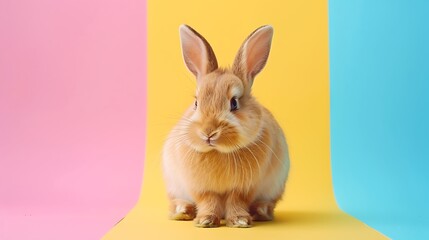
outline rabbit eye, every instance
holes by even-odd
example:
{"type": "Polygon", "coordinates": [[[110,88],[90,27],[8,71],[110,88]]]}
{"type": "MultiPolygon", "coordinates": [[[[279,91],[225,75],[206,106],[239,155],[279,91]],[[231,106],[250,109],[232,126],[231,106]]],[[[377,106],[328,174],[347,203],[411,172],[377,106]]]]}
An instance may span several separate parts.
{"type": "Polygon", "coordinates": [[[235,111],[238,110],[238,102],[236,98],[232,98],[230,101],[230,109],[231,111],[235,111]]]}
{"type": "Polygon", "coordinates": [[[195,110],[196,109],[198,105],[197,101],[195,99],[194,106],[195,110]]]}

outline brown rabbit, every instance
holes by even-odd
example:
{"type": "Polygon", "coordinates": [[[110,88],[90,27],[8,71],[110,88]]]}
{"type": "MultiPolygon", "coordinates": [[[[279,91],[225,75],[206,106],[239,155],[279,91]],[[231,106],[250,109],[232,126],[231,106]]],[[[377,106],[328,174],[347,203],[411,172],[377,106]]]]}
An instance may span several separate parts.
{"type": "Polygon", "coordinates": [[[194,220],[197,227],[219,227],[221,219],[225,219],[228,227],[251,227],[252,220],[259,221],[272,220],[274,207],[283,194],[289,170],[289,160],[287,144],[282,130],[272,115],[265,107],[261,106],[251,94],[251,88],[254,78],[265,66],[270,50],[273,31],[272,26],[263,26],[255,30],[244,42],[237,54],[232,69],[219,69],[216,58],[210,44],[198,33],[187,25],[181,25],[180,30],[181,45],[186,66],[196,77],[197,85],[195,101],[186,111],[182,118],[172,131],[165,143],[163,151],[163,172],[171,205],[170,218],[177,220],[194,220]]]}

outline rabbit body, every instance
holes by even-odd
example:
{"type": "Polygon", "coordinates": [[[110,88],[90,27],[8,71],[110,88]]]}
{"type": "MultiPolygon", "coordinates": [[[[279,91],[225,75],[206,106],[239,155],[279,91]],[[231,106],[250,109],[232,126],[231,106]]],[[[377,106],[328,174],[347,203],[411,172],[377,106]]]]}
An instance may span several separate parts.
{"type": "Polygon", "coordinates": [[[274,207],[283,194],[289,170],[289,158],[288,149],[282,129],[268,110],[257,102],[250,92],[255,75],[264,67],[270,48],[273,29],[269,26],[263,26],[251,34],[243,44],[237,55],[232,69],[219,69],[212,49],[206,40],[189,26],[182,25],[180,29],[183,55],[187,67],[197,78],[196,100],[188,109],[171,132],[164,145],[163,154],[163,171],[170,203],[170,218],[178,220],[194,220],[197,227],[218,227],[221,219],[226,219],[226,225],[232,227],[250,227],[253,220],[267,221],[272,220],[274,207]]]}

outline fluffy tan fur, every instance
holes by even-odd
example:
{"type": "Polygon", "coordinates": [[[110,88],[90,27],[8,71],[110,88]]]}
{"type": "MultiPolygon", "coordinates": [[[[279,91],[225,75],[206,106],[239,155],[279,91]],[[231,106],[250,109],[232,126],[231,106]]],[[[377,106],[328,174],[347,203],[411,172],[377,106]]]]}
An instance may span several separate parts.
{"type": "Polygon", "coordinates": [[[250,227],[253,220],[263,221],[272,220],[274,207],[283,194],[289,170],[289,160],[287,144],[282,130],[270,112],[256,101],[250,91],[253,79],[263,68],[268,57],[273,29],[268,26],[260,27],[248,37],[238,52],[232,69],[217,69],[217,62],[212,49],[206,40],[194,30],[187,26],[181,26],[182,48],[186,65],[193,72],[197,79],[196,103],[189,107],[180,121],[172,130],[164,145],[163,154],[163,170],[170,202],[170,218],[177,220],[194,220],[197,227],[216,227],[220,225],[220,220],[225,219],[228,227],[250,227]],[[231,106],[232,99],[236,99],[238,110],[233,110],[231,106]]]}

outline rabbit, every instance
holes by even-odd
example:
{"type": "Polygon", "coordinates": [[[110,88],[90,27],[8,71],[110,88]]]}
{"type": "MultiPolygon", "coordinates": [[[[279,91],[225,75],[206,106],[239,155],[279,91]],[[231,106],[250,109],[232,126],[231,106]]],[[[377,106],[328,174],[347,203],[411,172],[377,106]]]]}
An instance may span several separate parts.
{"type": "Polygon", "coordinates": [[[287,143],[283,131],[270,112],[251,95],[251,88],[255,77],[264,67],[269,55],[274,28],[268,25],[258,28],[248,36],[237,53],[232,68],[219,68],[215,54],[205,38],[189,26],[181,25],[179,29],[183,58],[188,70],[195,76],[197,84],[195,99],[166,139],[162,152],[162,161],[163,173],[170,205],[170,220],[194,220],[196,227],[219,227],[222,219],[230,227],[248,228],[252,226],[252,221],[269,221],[273,219],[273,210],[283,193],[288,176],[290,163],[287,143]]]}

